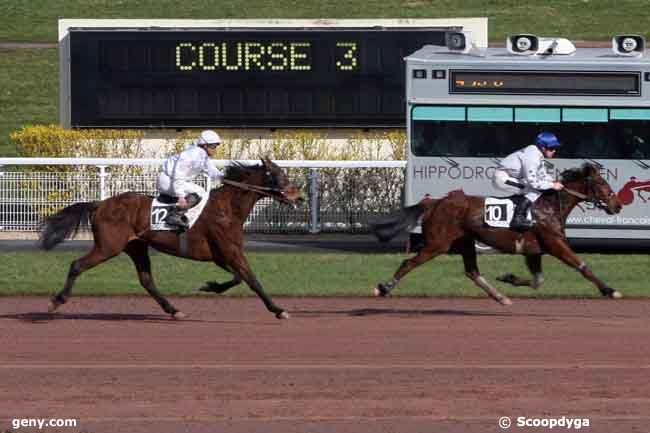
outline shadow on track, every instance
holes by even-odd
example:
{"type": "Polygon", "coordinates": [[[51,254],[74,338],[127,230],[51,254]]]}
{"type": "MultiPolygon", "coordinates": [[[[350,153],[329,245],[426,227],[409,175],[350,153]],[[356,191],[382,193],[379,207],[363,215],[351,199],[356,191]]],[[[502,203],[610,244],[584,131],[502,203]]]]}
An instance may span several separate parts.
{"type": "Polygon", "coordinates": [[[294,310],[294,314],[297,316],[309,317],[331,315],[344,315],[352,317],[379,316],[471,316],[510,317],[514,315],[509,312],[505,312],[501,313],[497,312],[473,311],[463,310],[441,309],[423,310],[408,309],[388,308],[362,308],[364,309],[340,310],[294,310]]]}
{"type": "Polygon", "coordinates": [[[27,313],[4,314],[0,315],[0,320],[6,319],[38,324],[64,320],[76,320],[118,322],[160,323],[169,324],[176,324],[191,323],[233,325],[273,326],[277,325],[275,321],[271,322],[263,322],[234,320],[230,321],[224,320],[210,320],[185,318],[181,320],[177,320],[165,315],[146,314],[104,313],[65,313],[55,312],[51,313],[47,312],[29,312],[27,313]]]}
{"type": "Polygon", "coordinates": [[[184,319],[183,321],[170,319],[167,315],[139,314],[111,314],[105,313],[85,314],[65,313],[67,314],[40,312],[32,312],[28,313],[21,313],[0,315],[0,319],[10,319],[33,323],[46,322],[60,320],[82,320],[105,321],[126,321],[149,322],[179,323],[184,321],[195,322],[203,322],[199,320],[184,319]]]}

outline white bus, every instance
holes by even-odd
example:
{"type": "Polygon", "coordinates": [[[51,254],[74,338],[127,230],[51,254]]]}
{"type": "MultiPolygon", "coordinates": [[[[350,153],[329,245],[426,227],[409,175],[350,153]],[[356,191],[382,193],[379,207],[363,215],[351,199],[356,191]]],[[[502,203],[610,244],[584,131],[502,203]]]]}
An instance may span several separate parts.
{"type": "Polygon", "coordinates": [[[567,221],[567,235],[573,243],[620,240],[624,243],[650,240],[650,60],[645,57],[621,56],[608,49],[580,48],[572,55],[515,55],[504,49],[486,49],[481,56],[449,51],[443,47],[426,46],[407,57],[407,123],[408,145],[405,205],[415,204],[425,196],[439,197],[456,188],[473,195],[504,195],[493,189],[491,179],[500,159],[516,149],[532,143],[539,131],[551,131],[557,135],[562,144],[555,159],[546,161],[550,174],[557,175],[563,170],[590,162],[601,165],[601,172],[625,205],[620,215],[610,216],[584,203],[573,211],[567,221]]]}

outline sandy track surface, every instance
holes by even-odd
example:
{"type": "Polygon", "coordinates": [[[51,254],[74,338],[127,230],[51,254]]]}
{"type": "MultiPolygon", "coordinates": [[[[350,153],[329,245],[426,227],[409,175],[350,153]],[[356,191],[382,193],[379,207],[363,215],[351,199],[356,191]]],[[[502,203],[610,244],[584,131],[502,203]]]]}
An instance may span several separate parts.
{"type": "Polygon", "coordinates": [[[78,427],[16,429],[20,432],[262,432],[267,433],[318,432],[497,432],[499,417],[510,416],[514,425],[507,431],[552,431],[516,426],[517,418],[589,418],[588,432],[645,432],[650,424],[650,300],[517,300],[508,310],[486,299],[277,298],[277,303],[293,313],[289,321],[277,321],[256,298],[182,298],[172,300],[189,318],[181,322],[168,319],[150,298],[73,298],[56,314],[45,314],[46,298],[0,298],[0,381],[1,387],[0,432],[11,428],[13,418],[76,418],[78,427]]]}

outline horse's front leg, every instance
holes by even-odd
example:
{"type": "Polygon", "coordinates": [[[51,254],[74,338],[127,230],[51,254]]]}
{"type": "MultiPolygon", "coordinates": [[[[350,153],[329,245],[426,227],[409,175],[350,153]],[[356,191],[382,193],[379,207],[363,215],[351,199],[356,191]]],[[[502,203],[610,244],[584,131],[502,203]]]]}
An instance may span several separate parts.
{"type": "Polygon", "coordinates": [[[449,245],[441,244],[429,245],[425,245],[415,256],[403,261],[398,269],[394,274],[392,279],[388,281],[378,283],[373,292],[375,296],[389,296],[391,291],[395,288],[403,277],[417,267],[445,252],[449,249],[449,245]]]}
{"type": "Polygon", "coordinates": [[[252,271],[249,264],[242,251],[231,249],[228,262],[228,269],[234,273],[235,278],[231,283],[237,280],[237,279],[245,281],[250,288],[254,291],[263,302],[268,310],[275,314],[276,318],[281,319],[287,319],[291,316],[283,309],[274,304],[270,297],[268,296],[252,271]]]}
{"type": "Polygon", "coordinates": [[[565,238],[555,238],[551,239],[545,239],[544,243],[550,254],[557,258],[578,271],[583,275],[583,277],[592,282],[599,290],[602,295],[615,299],[622,298],[622,294],[618,291],[610,287],[596,276],[592,271],[571,249],[565,238]]]}

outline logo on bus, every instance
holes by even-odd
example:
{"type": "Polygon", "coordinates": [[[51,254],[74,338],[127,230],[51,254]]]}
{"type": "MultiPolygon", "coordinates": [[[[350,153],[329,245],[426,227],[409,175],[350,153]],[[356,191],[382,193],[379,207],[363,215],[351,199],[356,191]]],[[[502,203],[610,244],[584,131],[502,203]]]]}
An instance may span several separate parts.
{"type": "Polygon", "coordinates": [[[644,181],[637,181],[637,177],[631,177],[629,182],[627,182],[617,194],[619,199],[623,205],[630,205],[634,200],[635,194],[645,203],[649,200],[640,193],[643,191],[650,192],[650,180],[644,181]]]}

